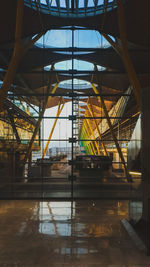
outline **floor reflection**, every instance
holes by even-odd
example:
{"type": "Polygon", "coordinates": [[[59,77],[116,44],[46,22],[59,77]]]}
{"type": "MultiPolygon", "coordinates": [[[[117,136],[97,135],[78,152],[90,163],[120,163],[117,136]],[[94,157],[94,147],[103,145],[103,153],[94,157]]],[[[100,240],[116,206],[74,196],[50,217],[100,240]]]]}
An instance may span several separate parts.
{"type": "Polygon", "coordinates": [[[149,258],[141,254],[134,246],[131,242],[128,236],[121,225],[120,220],[125,217],[128,218],[129,201],[103,200],[91,201],[83,200],[71,202],[47,201],[40,202],[34,201],[0,201],[0,214],[1,218],[0,229],[1,240],[0,245],[0,266],[33,266],[89,266],[116,266],[125,266],[132,267],[138,263],[140,267],[145,266],[149,266],[149,258]]]}

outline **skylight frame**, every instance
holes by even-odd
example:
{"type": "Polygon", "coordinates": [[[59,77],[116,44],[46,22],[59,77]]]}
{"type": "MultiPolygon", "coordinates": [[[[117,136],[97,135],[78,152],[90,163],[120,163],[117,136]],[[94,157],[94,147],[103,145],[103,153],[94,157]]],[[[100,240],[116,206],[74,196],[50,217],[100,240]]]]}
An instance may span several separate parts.
{"type": "MultiPolygon", "coordinates": [[[[97,0],[93,0],[94,5],[89,7],[88,5],[89,1],[90,0],[81,0],[84,2],[82,3],[84,7],[80,7],[80,0],[75,0],[75,4],[74,11],[72,11],[70,4],[70,0],[65,0],[66,7],[61,7],[61,0],[55,0],[56,6],[52,6],[52,2],[49,0],[45,0],[45,4],[42,3],[41,0],[24,0],[25,5],[35,10],[39,9],[42,13],[46,14],[50,14],[55,16],[70,17],[76,17],[93,16],[109,11],[117,7],[116,0],[107,0],[107,2],[105,2],[105,4],[97,4],[100,2],[97,0]]],[[[104,3],[104,0],[103,1],[103,3],[104,3]]]]}

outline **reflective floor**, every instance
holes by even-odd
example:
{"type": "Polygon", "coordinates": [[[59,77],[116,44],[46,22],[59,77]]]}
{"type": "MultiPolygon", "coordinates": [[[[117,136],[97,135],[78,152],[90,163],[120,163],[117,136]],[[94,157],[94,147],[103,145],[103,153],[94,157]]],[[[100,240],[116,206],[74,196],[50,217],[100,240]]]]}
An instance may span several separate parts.
{"type": "Polygon", "coordinates": [[[56,267],[61,266],[68,267],[72,266],[87,267],[138,267],[150,267],[150,257],[146,256],[141,252],[139,252],[128,236],[120,222],[121,218],[128,218],[128,208],[129,202],[126,200],[122,201],[110,200],[101,200],[91,201],[83,200],[72,202],[41,202],[25,200],[15,200],[11,201],[0,201],[0,266],[12,266],[16,267],[29,266],[56,267]]]}

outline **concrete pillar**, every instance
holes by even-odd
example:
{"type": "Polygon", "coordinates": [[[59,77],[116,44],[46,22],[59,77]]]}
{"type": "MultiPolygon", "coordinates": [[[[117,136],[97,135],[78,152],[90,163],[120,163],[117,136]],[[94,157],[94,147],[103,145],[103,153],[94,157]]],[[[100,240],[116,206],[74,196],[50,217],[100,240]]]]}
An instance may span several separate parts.
{"type": "Polygon", "coordinates": [[[142,216],[144,220],[149,221],[150,221],[150,88],[144,88],[143,90],[142,88],[142,92],[141,99],[142,97],[141,106],[141,118],[142,138],[142,144],[141,142],[142,149],[141,153],[142,173],[142,179],[143,199],[143,214],[142,216]]]}

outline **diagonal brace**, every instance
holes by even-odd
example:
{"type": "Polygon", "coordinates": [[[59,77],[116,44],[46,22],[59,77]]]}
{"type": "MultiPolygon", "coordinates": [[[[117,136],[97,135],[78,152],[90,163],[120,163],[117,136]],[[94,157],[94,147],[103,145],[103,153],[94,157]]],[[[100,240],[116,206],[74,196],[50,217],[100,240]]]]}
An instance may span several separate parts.
{"type": "Polygon", "coordinates": [[[45,147],[42,155],[42,159],[43,159],[46,153],[48,146],[50,142],[55,128],[58,118],[60,115],[65,103],[62,104],[62,97],[59,102],[58,109],[57,110],[56,117],[54,122],[50,133],[45,147]]]}
{"type": "MultiPolygon", "coordinates": [[[[127,168],[122,152],[117,139],[113,129],[113,127],[111,123],[111,121],[109,117],[109,116],[104,100],[102,96],[98,96],[99,101],[100,101],[106,117],[107,118],[107,122],[115,144],[120,158],[124,167],[126,175],[127,181],[130,182],[131,182],[131,178],[129,176],[127,168]]],[[[91,84],[93,89],[96,94],[100,93],[99,92],[98,90],[92,82],[91,84]]]]}
{"type": "Polygon", "coordinates": [[[98,133],[100,141],[104,150],[105,155],[109,156],[108,155],[108,153],[105,146],[104,142],[102,140],[101,134],[96,120],[94,114],[93,108],[91,102],[90,101],[90,97],[89,99],[89,104],[87,101],[87,106],[90,113],[94,121],[94,123],[98,133]]]}

